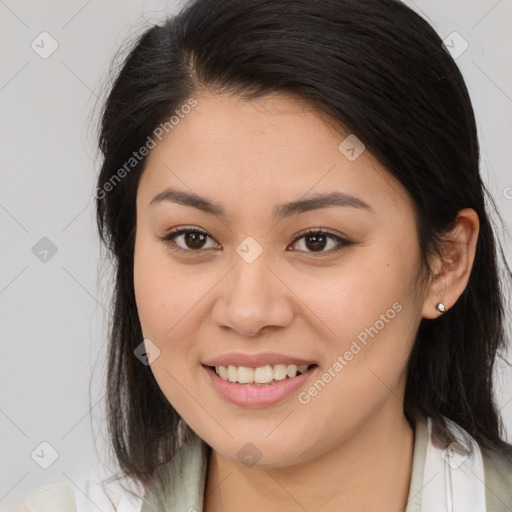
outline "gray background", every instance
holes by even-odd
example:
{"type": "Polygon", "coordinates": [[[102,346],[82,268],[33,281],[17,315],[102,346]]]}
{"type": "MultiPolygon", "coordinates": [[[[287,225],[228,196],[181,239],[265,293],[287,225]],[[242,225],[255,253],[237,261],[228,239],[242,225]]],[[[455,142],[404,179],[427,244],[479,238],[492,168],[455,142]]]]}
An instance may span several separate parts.
{"type": "MultiPolygon", "coordinates": [[[[2,59],[0,69],[0,138],[2,146],[0,208],[2,234],[0,273],[1,348],[0,371],[0,511],[12,510],[33,488],[54,480],[69,482],[78,494],[84,491],[82,482],[94,477],[108,459],[103,448],[105,442],[103,373],[108,303],[112,287],[108,268],[98,275],[100,254],[94,216],[93,183],[100,163],[95,143],[95,125],[112,57],[124,41],[176,10],[177,2],[152,0],[68,1],[0,0],[0,44],[2,59]],[[45,30],[58,44],[57,50],[44,60],[30,45],[45,30]],[[39,444],[46,440],[59,455],[48,469],[41,468],[30,455],[36,450],[42,458],[51,456],[51,450],[39,444]]],[[[482,174],[509,231],[512,225],[512,146],[512,69],[510,65],[512,42],[512,0],[486,1],[415,0],[405,2],[428,19],[443,39],[456,31],[469,43],[468,49],[455,59],[466,79],[476,113],[482,152],[482,174]]],[[[497,379],[500,405],[512,440],[512,372],[499,363],[497,379]]],[[[508,263],[512,265],[510,238],[505,240],[508,263]]],[[[46,39],[42,51],[49,51],[51,41],[46,39]]]]}

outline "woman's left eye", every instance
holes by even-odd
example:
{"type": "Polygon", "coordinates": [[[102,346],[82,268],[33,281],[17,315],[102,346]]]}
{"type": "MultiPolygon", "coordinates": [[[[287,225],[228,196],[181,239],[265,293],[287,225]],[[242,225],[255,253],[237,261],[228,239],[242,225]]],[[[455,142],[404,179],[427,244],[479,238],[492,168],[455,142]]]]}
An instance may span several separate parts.
{"type": "MultiPolygon", "coordinates": [[[[299,234],[292,243],[292,245],[303,239],[305,240],[304,246],[312,250],[303,251],[316,255],[318,252],[320,255],[333,253],[352,244],[349,240],[329,232],[321,229],[311,230],[299,234]],[[324,251],[328,241],[337,242],[338,246],[330,251],[324,251]]],[[[201,252],[204,248],[204,242],[209,238],[213,239],[204,231],[193,228],[182,228],[173,231],[162,237],[157,237],[169,246],[174,250],[185,253],[196,253],[201,252]],[[183,240],[185,247],[180,246],[175,240],[183,236],[183,240]]],[[[206,249],[213,249],[211,247],[206,249]]]]}
{"type": "MultiPolygon", "coordinates": [[[[320,255],[333,253],[351,245],[353,243],[347,239],[321,229],[316,230],[312,230],[299,234],[294,241],[293,244],[300,240],[305,239],[304,245],[309,248],[313,247],[321,250],[320,255]],[[328,251],[322,251],[327,243],[327,241],[335,242],[335,248],[328,251]]],[[[318,251],[312,250],[312,254],[316,254],[318,251]]],[[[304,252],[310,252],[309,250],[304,252]]]]}

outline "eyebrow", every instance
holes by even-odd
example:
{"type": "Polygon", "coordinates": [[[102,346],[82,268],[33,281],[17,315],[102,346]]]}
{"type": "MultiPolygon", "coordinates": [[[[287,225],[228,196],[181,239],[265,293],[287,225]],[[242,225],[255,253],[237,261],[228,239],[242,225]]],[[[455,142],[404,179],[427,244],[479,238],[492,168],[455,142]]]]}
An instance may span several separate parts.
{"type": "MultiPolygon", "coordinates": [[[[275,206],[273,209],[273,216],[280,219],[296,214],[302,213],[318,209],[336,206],[356,208],[373,212],[372,207],[361,199],[347,193],[337,191],[324,194],[319,194],[307,199],[301,199],[291,202],[275,206]]],[[[220,203],[206,199],[194,193],[168,188],[153,197],[148,206],[153,206],[160,203],[168,201],[187,206],[191,206],[209,214],[219,217],[226,218],[227,214],[225,209],[220,203]]]]}

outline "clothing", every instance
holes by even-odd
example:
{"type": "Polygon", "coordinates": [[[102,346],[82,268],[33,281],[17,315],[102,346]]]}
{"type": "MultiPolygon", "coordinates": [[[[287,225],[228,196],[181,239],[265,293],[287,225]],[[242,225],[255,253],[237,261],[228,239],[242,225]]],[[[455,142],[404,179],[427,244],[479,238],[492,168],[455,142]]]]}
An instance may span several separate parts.
{"type": "MultiPolygon", "coordinates": [[[[412,468],[406,512],[512,512],[512,460],[481,450],[475,441],[459,426],[447,419],[448,426],[461,442],[442,448],[436,446],[432,439],[432,425],[430,419],[420,418],[416,420],[412,468]],[[465,438],[469,439],[473,447],[473,454],[469,457],[465,438]]],[[[203,512],[203,504],[208,462],[208,445],[195,434],[192,440],[182,445],[176,456],[169,462],[160,466],[157,471],[160,482],[144,494],[141,512],[203,512]]]]}
{"type": "MultiPolygon", "coordinates": [[[[409,486],[408,500],[405,512],[512,512],[512,460],[484,451],[456,424],[447,420],[448,425],[461,442],[461,446],[438,447],[432,442],[431,421],[420,417],[416,422],[411,478],[409,486]],[[473,453],[470,457],[463,449],[465,434],[473,447],[473,453]]],[[[143,499],[130,497],[117,485],[102,486],[98,480],[74,481],[72,487],[69,482],[56,482],[38,487],[27,498],[25,503],[28,507],[19,509],[37,512],[44,510],[64,510],[74,512],[71,502],[75,500],[77,512],[135,512],[203,512],[204,492],[207,474],[209,447],[204,441],[192,432],[192,440],[183,444],[174,459],[158,467],[159,483],[144,494],[143,499]]]]}

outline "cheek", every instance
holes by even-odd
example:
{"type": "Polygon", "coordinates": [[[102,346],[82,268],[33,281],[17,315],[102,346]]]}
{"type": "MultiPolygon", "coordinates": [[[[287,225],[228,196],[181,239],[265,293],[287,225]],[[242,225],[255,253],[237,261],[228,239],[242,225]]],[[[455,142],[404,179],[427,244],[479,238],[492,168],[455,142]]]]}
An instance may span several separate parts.
{"type": "Polygon", "coordinates": [[[155,264],[153,260],[144,257],[143,250],[138,255],[136,250],[136,256],[134,264],[134,286],[136,305],[142,328],[145,337],[152,338],[161,338],[161,331],[167,307],[166,303],[167,297],[165,284],[165,272],[155,264]]]}
{"type": "Polygon", "coordinates": [[[161,342],[165,335],[177,320],[176,317],[184,314],[191,299],[192,290],[186,274],[178,270],[172,263],[171,257],[164,248],[160,247],[160,242],[151,241],[148,234],[140,232],[135,244],[134,261],[134,285],[136,304],[144,335],[148,337],[152,337],[161,342]]]}
{"type": "Polygon", "coordinates": [[[323,282],[312,276],[302,280],[298,293],[316,318],[320,318],[324,336],[318,342],[318,349],[324,354],[322,370],[331,392],[323,393],[317,404],[327,407],[334,395],[343,405],[339,408],[348,414],[351,407],[356,406],[361,396],[375,397],[386,395],[390,389],[394,389],[406,366],[408,357],[413,344],[421,305],[417,304],[413,290],[411,277],[404,272],[400,262],[400,256],[380,255],[368,251],[368,258],[361,258],[331,274],[329,279],[323,282]]]}
{"type": "Polygon", "coordinates": [[[154,248],[139,246],[135,250],[134,271],[134,284],[136,303],[144,339],[150,339],[159,348],[159,355],[152,363],[150,368],[160,388],[167,399],[177,410],[187,411],[191,405],[186,402],[190,397],[183,389],[191,389],[193,382],[190,377],[194,372],[192,366],[196,355],[193,349],[194,341],[194,305],[200,300],[200,293],[194,293],[193,278],[172,265],[170,258],[154,248]]]}
{"type": "Polygon", "coordinates": [[[197,329],[204,319],[205,310],[208,306],[208,294],[218,280],[217,274],[213,275],[211,270],[194,265],[185,265],[174,261],[170,255],[159,247],[145,246],[141,245],[135,250],[134,269],[134,286],[137,309],[144,337],[152,340],[160,350],[160,357],[152,364],[152,368],[165,367],[174,372],[184,373],[183,368],[190,368],[198,362],[197,346],[197,329]]]}
{"type": "Polygon", "coordinates": [[[397,315],[397,310],[411,305],[413,298],[411,280],[403,271],[403,267],[385,258],[377,258],[368,251],[368,256],[338,267],[320,277],[320,274],[304,276],[299,280],[295,280],[294,290],[314,316],[320,320],[319,325],[327,338],[331,338],[334,345],[339,344],[338,348],[342,349],[347,340],[357,336],[361,332],[377,323],[377,327],[381,329],[384,321],[387,327],[397,315]]]}
{"type": "Polygon", "coordinates": [[[404,279],[394,273],[380,274],[390,267],[385,264],[380,267],[375,266],[371,274],[368,269],[360,273],[352,268],[350,273],[332,281],[328,292],[314,296],[310,292],[307,304],[333,332],[318,342],[323,354],[323,365],[314,381],[298,397],[301,414],[317,419],[308,426],[309,435],[324,439],[332,439],[339,435],[339,427],[343,425],[344,436],[356,429],[360,424],[377,412],[387,400],[395,400],[400,394],[399,386],[403,385],[402,379],[414,338],[415,330],[414,318],[417,312],[404,279]]]}
{"type": "Polygon", "coordinates": [[[170,278],[165,272],[161,272],[154,266],[149,266],[135,274],[134,279],[135,293],[138,313],[144,335],[152,339],[161,347],[165,346],[168,340],[174,337],[177,332],[183,329],[183,320],[193,307],[197,300],[190,290],[190,281],[185,282],[177,276],[170,278]]]}

